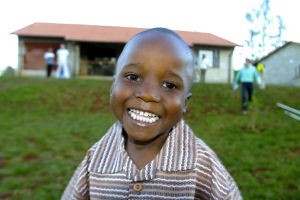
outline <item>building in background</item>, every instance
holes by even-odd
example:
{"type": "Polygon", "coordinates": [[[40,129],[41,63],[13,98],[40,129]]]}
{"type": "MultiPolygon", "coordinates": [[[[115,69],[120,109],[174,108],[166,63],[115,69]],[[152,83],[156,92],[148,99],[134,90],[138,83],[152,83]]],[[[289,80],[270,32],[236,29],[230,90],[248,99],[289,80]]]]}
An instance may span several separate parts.
{"type": "Polygon", "coordinates": [[[264,68],[264,80],[266,84],[281,85],[300,85],[300,43],[292,42],[288,42],[286,43],[255,62],[256,65],[263,64],[264,68]]]}
{"type": "MultiPolygon", "coordinates": [[[[88,25],[68,24],[45,23],[35,23],[14,32],[18,37],[19,41],[18,62],[18,72],[22,75],[30,75],[45,76],[45,66],[43,58],[44,53],[50,46],[56,51],[61,43],[65,44],[70,52],[69,63],[72,77],[85,76],[112,76],[114,72],[117,59],[127,41],[135,34],[144,30],[143,28],[120,27],[88,25]]],[[[195,55],[199,56],[204,53],[207,55],[211,66],[207,71],[206,78],[206,82],[224,83],[231,82],[233,78],[232,61],[232,57],[233,51],[237,44],[212,34],[208,33],[181,31],[176,31],[194,51],[195,55]]]]}

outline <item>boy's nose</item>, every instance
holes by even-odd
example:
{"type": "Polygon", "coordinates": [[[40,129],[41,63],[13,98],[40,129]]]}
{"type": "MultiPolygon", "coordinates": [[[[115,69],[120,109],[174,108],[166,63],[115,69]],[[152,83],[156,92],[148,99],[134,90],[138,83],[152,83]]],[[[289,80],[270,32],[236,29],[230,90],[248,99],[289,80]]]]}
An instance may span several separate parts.
{"type": "Polygon", "coordinates": [[[160,100],[159,90],[158,86],[154,86],[156,85],[152,83],[143,83],[138,89],[136,93],[136,97],[141,99],[146,102],[159,102],[160,100]]]}

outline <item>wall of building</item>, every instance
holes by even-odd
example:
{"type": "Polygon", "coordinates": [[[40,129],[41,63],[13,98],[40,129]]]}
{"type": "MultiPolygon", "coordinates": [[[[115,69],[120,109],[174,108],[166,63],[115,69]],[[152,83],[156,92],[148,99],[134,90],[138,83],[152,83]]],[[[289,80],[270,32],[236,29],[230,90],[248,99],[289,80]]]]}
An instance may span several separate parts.
{"type": "MultiPolygon", "coordinates": [[[[23,37],[19,37],[18,50],[18,71],[20,75],[29,76],[46,76],[46,66],[44,58],[44,54],[50,47],[54,49],[54,54],[58,48],[60,43],[64,42],[64,41],[60,39],[50,38],[49,39],[39,38],[23,37]]],[[[55,70],[57,66],[55,64],[52,74],[53,75],[55,74],[55,70]]]]}
{"type": "Polygon", "coordinates": [[[265,68],[264,77],[266,84],[283,85],[289,84],[292,81],[297,78],[300,78],[299,76],[299,72],[298,72],[300,65],[300,45],[296,43],[291,43],[265,59],[261,62],[265,65],[265,68]]]}
{"type": "Polygon", "coordinates": [[[207,72],[206,73],[206,81],[209,83],[227,83],[231,81],[233,74],[231,64],[232,54],[232,50],[230,49],[220,49],[219,52],[219,67],[215,68],[208,68],[207,72]]]}

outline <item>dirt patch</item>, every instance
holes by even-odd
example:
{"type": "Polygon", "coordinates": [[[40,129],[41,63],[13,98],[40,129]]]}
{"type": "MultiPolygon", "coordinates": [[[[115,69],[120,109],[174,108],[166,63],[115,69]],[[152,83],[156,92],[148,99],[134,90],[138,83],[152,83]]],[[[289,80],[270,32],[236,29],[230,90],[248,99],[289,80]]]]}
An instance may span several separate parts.
{"type": "Polygon", "coordinates": [[[257,174],[266,172],[271,171],[267,168],[263,167],[257,167],[259,168],[255,168],[253,171],[254,174],[257,174]]]}
{"type": "Polygon", "coordinates": [[[0,168],[3,168],[6,163],[6,160],[2,157],[0,157],[0,168]]]}
{"type": "Polygon", "coordinates": [[[264,131],[265,129],[266,128],[259,126],[261,125],[253,124],[249,124],[249,125],[245,127],[246,126],[242,126],[241,129],[242,131],[247,132],[251,132],[260,133],[264,131]]]}
{"type": "Polygon", "coordinates": [[[238,113],[238,111],[236,110],[228,110],[227,109],[226,114],[233,115],[237,115],[238,113]]]}
{"type": "Polygon", "coordinates": [[[295,185],[293,185],[289,184],[287,187],[288,191],[289,190],[297,191],[298,189],[299,188],[295,185]]]}
{"type": "Polygon", "coordinates": [[[4,200],[7,199],[11,199],[14,195],[11,193],[3,193],[5,194],[0,194],[0,199],[4,200]]]}
{"type": "Polygon", "coordinates": [[[23,160],[26,161],[30,161],[39,159],[41,157],[37,154],[31,153],[32,154],[28,154],[24,156],[23,155],[23,160]]]}
{"type": "MultiPolygon", "coordinates": [[[[5,166],[6,162],[6,160],[2,157],[0,157],[0,168],[3,168],[5,166]]],[[[0,186],[2,181],[3,181],[4,177],[2,176],[0,176],[0,186]]],[[[1,197],[1,193],[0,195],[0,199],[3,199],[1,197]]]]}
{"type": "Polygon", "coordinates": [[[210,95],[207,95],[201,98],[201,100],[205,102],[210,102],[212,98],[210,95]]]}
{"type": "Polygon", "coordinates": [[[200,112],[203,114],[214,113],[218,114],[221,113],[222,108],[220,107],[209,107],[211,108],[207,108],[200,112]]]}
{"type": "Polygon", "coordinates": [[[89,108],[89,112],[93,113],[101,111],[108,109],[110,109],[110,105],[108,101],[106,100],[102,100],[104,99],[99,98],[98,94],[94,99],[91,104],[91,107],[89,108]]]}
{"type": "Polygon", "coordinates": [[[291,148],[290,151],[295,154],[298,155],[300,155],[300,147],[294,147],[296,148],[291,148]]]}

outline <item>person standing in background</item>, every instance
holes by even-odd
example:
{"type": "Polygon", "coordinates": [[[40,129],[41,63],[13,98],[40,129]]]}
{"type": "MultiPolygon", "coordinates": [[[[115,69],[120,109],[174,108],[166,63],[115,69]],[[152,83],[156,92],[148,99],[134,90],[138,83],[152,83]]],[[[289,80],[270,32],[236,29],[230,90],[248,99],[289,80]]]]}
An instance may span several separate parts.
{"type": "Polygon", "coordinates": [[[200,62],[201,78],[201,82],[204,83],[205,83],[205,81],[206,71],[209,65],[207,59],[206,55],[204,54],[203,53],[202,58],[200,62]]]}
{"type": "Polygon", "coordinates": [[[46,64],[46,75],[47,77],[51,77],[51,74],[52,70],[55,60],[55,54],[53,53],[53,49],[51,48],[50,47],[46,53],[45,51],[44,57],[46,64]]]}
{"type": "Polygon", "coordinates": [[[195,63],[194,72],[195,76],[194,74],[194,81],[195,83],[199,83],[201,79],[200,64],[199,60],[197,59],[199,58],[195,59],[195,63]]]}
{"type": "Polygon", "coordinates": [[[238,72],[234,80],[233,90],[234,89],[235,91],[238,87],[239,82],[241,85],[241,92],[242,110],[243,114],[248,114],[248,104],[252,102],[252,100],[254,89],[254,84],[256,80],[257,84],[261,84],[261,79],[259,74],[256,68],[251,64],[251,60],[247,58],[245,61],[244,67],[238,71],[238,72]]]}
{"type": "Polygon", "coordinates": [[[66,48],[64,44],[61,44],[59,49],[58,49],[56,53],[57,55],[58,69],[57,67],[56,77],[59,78],[70,78],[70,72],[68,66],[68,60],[69,52],[66,48]]]}

